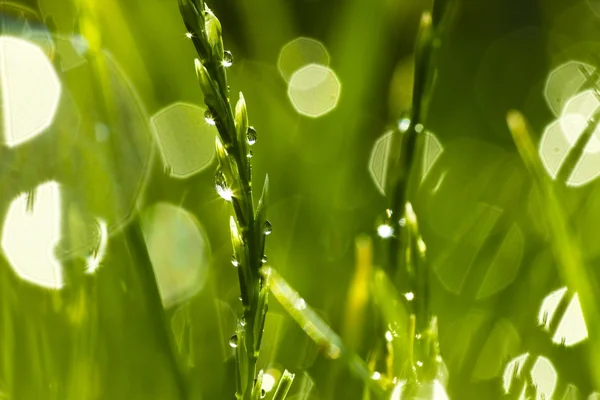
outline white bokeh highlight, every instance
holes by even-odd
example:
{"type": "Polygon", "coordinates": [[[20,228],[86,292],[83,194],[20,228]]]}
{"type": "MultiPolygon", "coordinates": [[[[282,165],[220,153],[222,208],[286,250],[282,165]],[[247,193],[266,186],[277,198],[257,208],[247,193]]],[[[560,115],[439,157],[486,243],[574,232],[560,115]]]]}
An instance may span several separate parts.
{"type": "Polygon", "coordinates": [[[0,36],[0,88],[2,92],[4,141],[8,147],[14,147],[30,140],[44,131],[52,122],[60,101],[61,86],[55,70],[50,61],[41,48],[30,42],[14,37],[0,36]]]}
{"type": "Polygon", "coordinates": [[[216,128],[205,122],[205,109],[193,104],[179,102],[171,105],[159,111],[151,119],[165,168],[170,171],[172,176],[178,178],[186,178],[207,168],[213,160],[215,155],[214,139],[217,132],[216,128]]]}
{"type": "Polygon", "coordinates": [[[555,116],[559,116],[564,108],[567,101],[575,95],[583,90],[587,79],[586,75],[589,75],[594,72],[595,68],[588,64],[577,61],[570,61],[560,65],[552,70],[549,74],[544,91],[544,96],[549,107],[555,116]]]}
{"type": "Polygon", "coordinates": [[[581,307],[579,299],[577,294],[575,294],[569,304],[557,327],[554,335],[552,341],[557,344],[561,344],[568,347],[573,346],[587,339],[588,337],[588,332],[581,307]]]}
{"type": "Polygon", "coordinates": [[[538,322],[545,330],[550,331],[555,325],[555,332],[550,332],[552,335],[552,341],[556,344],[570,347],[582,342],[588,338],[588,331],[577,293],[575,293],[568,301],[567,292],[567,288],[564,287],[553,292],[546,296],[542,302],[538,316],[538,322]],[[569,301],[562,315],[556,315],[556,313],[562,303],[569,301]]]}
{"type": "Polygon", "coordinates": [[[167,307],[188,299],[203,288],[207,278],[210,252],[210,245],[199,223],[189,211],[175,205],[167,203],[157,203],[144,211],[142,215],[142,225],[145,241],[157,280],[163,303],[167,307]]]}
{"type": "Polygon", "coordinates": [[[57,182],[51,181],[40,185],[35,189],[33,203],[31,204],[30,194],[25,193],[20,195],[10,204],[3,228],[2,235],[2,249],[9,263],[18,276],[26,281],[46,288],[59,289],[63,286],[62,265],[54,254],[54,250],[60,239],[61,229],[61,205],[60,188],[57,182]],[[32,206],[29,210],[28,203],[32,206]]]}
{"type": "Polygon", "coordinates": [[[341,82],[333,70],[326,66],[318,64],[309,64],[299,69],[291,76],[288,87],[288,96],[295,110],[302,115],[313,118],[318,118],[332,111],[337,106],[341,93],[341,82]]]}
{"type": "Polygon", "coordinates": [[[292,40],[282,47],[277,62],[278,69],[282,77],[287,81],[289,81],[294,72],[307,65],[312,64],[318,64],[328,66],[330,61],[330,56],[324,44],[318,40],[307,37],[299,37],[292,40]]]}
{"type": "MultiPolygon", "coordinates": [[[[425,382],[421,385],[419,387],[414,397],[410,397],[410,399],[448,400],[449,398],[443,385],[439,380],[435,380],[432,382],[425,382]]],[[[390,400],[403,400],[407,398],[403,394],[406,381],[402,379],[394,388],[391,395],[390,400]]]]}
{"type": "MultiPolygon", "coordinates": [[[[542,356],[538,356],[533,363],[528,371],[524,369],[525,365],[531,355],[528,352],[515,358],[508,363],[503,374],[503,387],[505,394],[511,393],[511,387],[514,379],[525,379],[524,374],[528,374],[531,379],[531,383],[536,387],[536,400],[546,400],[551,399],[556,389],[558,378],[556,370],[548,358],[542,356]]],[[[525,400],[525,395],[527,387],[524,381],[522,388],[516,387],[512,389],[520,392],[519,400],[525,400]]]]}
{"type": "MultiPolygon", "coordinates": [[[[539,152],[542,162],[547,172],[552,179],[556,179],[558,172],[563,165],[569,152],[575,145],[587,126],[589,121],[600,105],[600,101],[594,90],[586,90],[576,95],[567,101],[559,118],[547,126],[540,141],[539,152]]],[[[594,131],[589,139],[579,160],[574,165],[573,170],[569,172],[566,184],[573,187],[583,186],[600,176],[600,127],[596,126],[594,131]]]]}

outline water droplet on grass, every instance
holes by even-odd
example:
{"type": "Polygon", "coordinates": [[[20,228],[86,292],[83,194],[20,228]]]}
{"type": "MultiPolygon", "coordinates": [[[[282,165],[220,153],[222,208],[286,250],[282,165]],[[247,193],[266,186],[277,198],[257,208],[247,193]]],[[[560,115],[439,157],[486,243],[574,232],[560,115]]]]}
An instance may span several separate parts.
{"type": "Polygon", "coordinates": [[[268,221],[265,222],[264,230],[264,234],[266,235],[270,235],[272,232],[272,226],[270,222],[268,221]]]}
{"type": "Polygon", "coordinates": [[[229,340],[229,344],[232,348],[236,348],[238,345],[238,338],[237,334],[233,334],[230,338],[229,340]]]}
{"type": "Polygon", "coordinates": [[[247,134],[247,140],[249,145],[251,146],[255,144],[257,140],[257,132],[255,128],[250,126],[248,129],[247,134]]]}
{"type": "Polygon", "coordinates": [[[224,51],[224,53],[222,63],[223,67],[227,68],[231,66],[233,63],[233,56],[231,52],[229,51],[224,51]]]}
{"type": "Polygon", "coordinates": [[[220,197],[228,201],[232,201],[233,194],[231,190],[228,186],[226,182],[225,177],[222,170],[218,169],[215,175],[215,184],[216,190],[220,197]]]}
{"type": "Polygon", "coordinates": [[[210,109],[206,109],[204,116],[205,118],[206,123],[210,125],[216,125],[216,123],[213,115],[210,109]]]}

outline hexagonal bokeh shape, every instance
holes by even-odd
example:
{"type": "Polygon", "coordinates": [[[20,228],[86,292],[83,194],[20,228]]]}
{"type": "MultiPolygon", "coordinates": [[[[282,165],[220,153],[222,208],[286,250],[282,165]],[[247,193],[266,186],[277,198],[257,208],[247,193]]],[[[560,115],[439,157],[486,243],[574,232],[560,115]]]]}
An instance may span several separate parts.
{"type": "Polygon", "coordinates": [[[153,136],[148,115],[134,88],[121,68],[109,53],[103,52],[96,56],[96,60],[102,67],[102,77],[87,63],[78,68],[77,84],[71,87],[75,101],[81,109],[91,111],[81,115],[83,119],[72,156],[62,163],[59,173],[72,207],[78,207],[81,214],[89,221],[100,219],[106,222],[109,233],[113,233],[121,228],[135,212],[136,205],[141,198],[150,170],[149,166],[153,153],[153,136]],[[104,92],[103,100],[96,95],[94,89],[101,81],[104,92]]]}
{"type": "Polygon", "coordinates": [[[298,113],[308,117],[315,118],[320,117],[330,112],[336,107],[340,97],[341,91],[341,83],[335,72],[326,66],[317,64],[310,64],[294,72],[289,82],[288,89],[288,96],[294,107],[298,113]]]}
{"type": "Polygon", "coordinates": [[[158,203],[145,210],[142,216],[142,227],[151,262],[153,266],[164,305],[169,306],[187,299],[202,289],[206,280],[210,258],[210,247],[207,236],[199,223],[191,213],[180,207],[167,203],[158,203]]]}
{"type": "MultiPolygon", "coordinates": [[[[540,141],[539,151],[542,162],[549,175],[555,179],[567,156],[585,130],[590,119],[600,105],[600,102],[592,90],[586,90],[567,101],[560,118],[547,126],[540,141]]],[[[568,171],[567,185],[578,187],[586,184],[600,176],[600,127],[597,127],[585,146],[583,153],[573,166],[572,171],[568,171]]]]}
{"type": "Polygon", "coordinates": [[[576,293],[572,296],[567,296],[568,292],[566,286],[553,292],[544,298],[538,316],[538,323],[543,326],[545,330],[549,331],[552,336],[552,341],[556,344],[570,347],[582,342],[588,338],[588,331],[578,297],[576,293]],[[568,301],[568,305],[565,307],[562,315],[556,315],[557,310],[559,310],[560,305],[568,301]],[[554,328],[554,332],[550,331],[554,328]]]}
{"type": "Polygon", "coordinates": [[[61,97],[61,85],[57,75],[50,61],[41,48],[30,42],[19,38],[3,36],[0,39],[0,87],[2,91],[4,140],[8,147],[15,147],[30,140],[44,131],[53,121],[61,97]]]}
{"type": "Polygon", "coordinates": [[[177,178],[185,178],[201,171],[210,165],[215,154],[214,138],[217,132],[215,127],[206,123],[204,115],[205,109],[192,104],[184,103],[175,103],[156,113],[151,119],[158,142],[165,168],[173,176],[177,178]]]}
{"type": "Polygon", "coordinates": [[[556,116],[560,115],[566,102],[573,96],[584,88],[587,79],[586,74],[590,74],[594,72],[595,68],[588,64],[577,61],[570,61],[559,66],[550,72],[545,86],[544,95],[547,103],[551,110],[556,116]]]}
{"type": "MultiPolygon", "coordinates": [[[[512,393],[517,389],[523,394],[526,392],[527,386],[525,376],[529,375],[532,383],[536,388],[536,400],[540,400],[551,399],[557,387],[558,376],[555,368],[548,358],[539,355],[532,364],[527,363],[530,356],[529,352],[515,358],[508,363],[503,374],[503,387],[506,394],[512,393]],[[523,382],[522,387],[519,387],[517,382],[523,382]],[[529,366],[526,370],[527,364],[529,366]]],[[[524,398],[523,395],[519,398],[524,398]]]]}
{"type": "MultiPolygon", "coordinates": [[[[389,152],[392,141],[392,135],[395,131],[388,131],[376,141],[372,149],[369,162],[369,171],[376,186],[383,195],[385,195],[385,183],[388,165],[389,152]]],[[[421,169],[421,180],[425,179],[427,175],[444,150],[442,145],[438,138],[433,133],[426,131],[423,135],[423,153],[421,169]]]]}
{"type": "Polygon", "coordinates": [[[54,255],[54,250],[60,238],[61,228],[61,198],[59,185],[55,182],[47,182],[36,187],[35,191],[22,194],[12,201],[8,209],[2,232],[2,249],[9,263],[18,276],[24,280],[43,287],[54,289],[59,289],[63,286],[62,269],[61,263],[54,255]]]}
{"type": "Polygon", "coordinates": [[[330,59],[329,53],[323,43],[315,39],[304,37],[299,37],[285,44],[280,52],[277,65],[280,73],[285,80],[289,81],[294,72],[307,65],[312,64],[329,65],[330,59]]]}

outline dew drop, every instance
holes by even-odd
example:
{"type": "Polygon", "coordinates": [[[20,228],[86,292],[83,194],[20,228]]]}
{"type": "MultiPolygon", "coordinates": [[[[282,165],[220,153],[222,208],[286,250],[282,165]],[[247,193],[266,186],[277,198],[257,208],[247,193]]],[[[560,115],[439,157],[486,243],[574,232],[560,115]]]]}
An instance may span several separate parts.
{"type": "Polygon", "coordinates": [[[235,256],[234,254],[232,257],[232,258],[231,262],[234,267],[238,267],[240,265],[239,262],[235,256]]]}
{"type": "Polygon", "coordinates": [[[263,389],[261,389],[261,398],[265,398],[266,397],[266,393],[268,393],[263,389]]]}
{"type": "Polygon", "coordinates": [[[386,224],[382,224],[377,227],[377,233],[380,237],[385,239],[389,238],[393,236],[394,232],[393,228],[390,225],[386,224]]]}
{"type": "Polygon", "coordinates": [[[246,327],[246,322],[245,317],[242,316],[239,321],[240,326],[244,327],[245,325],[246,327]]]}
{"type": "Polygon", "coordinates": [[[263,264],[267,263],[268,259],[266,255],[262,255],[264,256],[261,259],[261,263],[263,264]]]}
{"type": "Polygon", "coordinates": [[[406,132],[410,126],[410,119],[406,118],[403,118],[399,121],[398,126],[401,133],[406,132]]]}
{"type": "Polygon", "coordinates": [[[217,169],[215,176],[215,184],[216,190],[220,197],[227,201],[232,201],[233,194],[231,190],[228,186],[223,173],[221,169],[217,169]]]}
{"type": "Polygon", "coordinates": [[[233,334],[230,338],[229,340],[229,344],[232,348],[236,348],[238,345],[238,338],[237,334],[233,334]]]}
{"type": "Polygon", "coordinates": [[[255,144],[257,140],[257,132],[255,128],[250,126],[248,129],[247,134],[247,140],[249,145],[251,146],[255,144]]]}
{"type": "Polygon", "coordinates": [[[421,124],[417,124],[415,127],[415,131],[418,133],[422,133],[424,129],[424,126],[421,124]]]}
{"type": "Polygon", "coordinates": [[[229,51],[224,51],[224,53],[222,63],[223,67],[227,68],[233,65],[233,56],[231,52],[229,51]]]}
{"type": "Polygon", "coordinates": [[[251,158],[253,157],[253,153],[251,149],[247,154],[247,158],[251,158]]]}
{"type": "Polygon", "coordinates": [[[264,227],[264,234],[266,235],[270,235],[272,232],[272,224],[268,221],[266,221],[264,227]]]}
{"type": "Polygon", "coordinates": [[[213,126],[217,124],[216,123],[213,114],[210,109],[206,109],[204,116],[206,123],[213,126]]]}

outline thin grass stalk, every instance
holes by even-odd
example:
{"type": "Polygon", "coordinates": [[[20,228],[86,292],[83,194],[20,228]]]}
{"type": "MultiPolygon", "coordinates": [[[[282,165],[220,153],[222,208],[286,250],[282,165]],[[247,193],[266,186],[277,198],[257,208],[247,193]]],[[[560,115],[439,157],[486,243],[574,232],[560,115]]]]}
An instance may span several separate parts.
{"type": "Polygon", "coordinates": [[[414,166],[420,136],[424,133],[430,100],[437,76],[436,65],[437,50],[440,45],[440,30],[448,25],[455,14],[457,3],[450,0],[437,0],[434,5],[433,14],[427,12],[422,15],[415,51],[415,68],[412,107],[406,118],[402,119],[396,127],[396,134],[392,135],[391,151],[389,157],[386,184],[388,199],[387,221],[393,233],[388,239],[386,272],[392,277],[399,273],[399,289],[405,293],[409,317],[410,328],[407,334],[407,363],[404,367],[401,375],[407,380],[406,391],[407,396],[413,390],[417,390],[423,381],[432,381],[436,379],[440,362],[439,349],[437,334],[437,320],[431,313],[429,304],[430,290],[430,271],[425,258],[426,247],[418,228],[417,218],[408,199],[409,185],[415,181],[414,166]]]}
{"type": "Polygon", "coordinates": [[[127,249],[134,264],[138,266],[139,276],[142,282],[141,286],[144,290],[144,297],[148,304],[148,309],[151,310],[150,316],[156,332],[159,336],[160,343],[166,346],[166,353],[170,369],[174,372],[177,387],[181,399],[185,400],[189,399],[189,387],[187,377],[179,360],[176,355],[177,351],[170,325],[167,321],[159,290],[157,281],[143,235],[141,226],[141,222],[138,215],[123,231],[127,240],[127,249]]]}
{"type": "Polygon", "coordinates": [[[596,355],[600,354],[600,312],[597,301],[597,296],[600,292],[595,281],[585,268],[582,254],[574,239],[573,231],[565,218],[565,212],[556,194],[554,185],[546,173],[532,139],[532,134],[527,122],[522,114],[516,111],[510,111],[507,116],[507,123],[519,153],[530,174],[539,193],[539,199],[541,203],[541,211],[548,225],[552,250],[557,258],[559,273],[568,288],[578,294],[585,321],[589,332],[590,354],[589,362],[593,380],[596,387],[600,387],[600,363],[596,355]]]}
{"type": "Polygon", "coordinates": [[[256,131],[248,125],[248,118],[245,100],[241,92],[235,110],[231,105],[226,70],[232,63],[231,53],[224,51],[220,22],[202,0],[179,0],[179,7],[187,31],[186,36],[192,40],[198,56],[195,62],[195,68],[207,108],[206,120],[217,127],[216,145],[219,167],[216,173],[215,182],[218,194],[232,203],[233,215],[229,221],[234,255],[232,262],[238,269],[238,273],[243,310],[236,332],[229,343],[236,348],[236,398],[247,400],[260,398],[261,384],[256,368],[266,318],[268,293],[266,282],[259,272],[266,259],[264,255],[265,239],[272,229],[266,218],[266,206],[268,186],[267,177],[261,198],[255,209],[252,192],[252,172],[250,158],[252,154],[249,147],[256,141],[256,131]]]}

